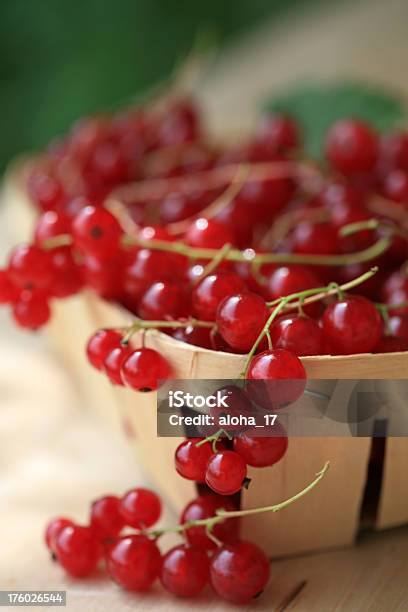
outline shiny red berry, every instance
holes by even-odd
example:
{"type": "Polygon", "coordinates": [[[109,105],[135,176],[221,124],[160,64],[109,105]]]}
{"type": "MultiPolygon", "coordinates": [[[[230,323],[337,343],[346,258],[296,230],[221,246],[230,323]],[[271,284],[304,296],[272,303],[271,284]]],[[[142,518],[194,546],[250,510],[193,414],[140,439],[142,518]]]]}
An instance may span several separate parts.
{"type": "Polygon", "coordinates": [[[382,353],[403,352],[408,351],[408,341],[402,338],[394,336],[383,336],[379,341],[373,351],[375,353],[382,353]]]}
{"type": "Polygon", "coordinates": [[[99,207],[87,206],[78,213],[73,220],[72,225],[72,234],[75,246],[82,252],[100,258],[107,258],[117,251],[122,231],[117,219],[106,209],[99,207]]]}
{"type": "Polygon", "coordinates": [[[175,466],[178,473],[183,477],[187,479],[202,483],[205,481],[205,474],[208,461],[213,454],[212,446],[210,442],[198,445],[204,438],[189,438],[182,442],[177,448],[175,452],[175,466]]]}
{"type": "Polygon", "coordinates": [[[264,589],[269,579],[270,571],[269,561],[263,551],[254,544],[244,541],[240,541],[232,544],[225,544],[216,551],[210,562],[210,577],[213,588],[220,597],[235,604],[248,604],[254,598],[260,595],[264,589]]]}
{"type": "MultiPolygon", "coordinates": [[[[267,299],[271,301],[295,293],[308,289],[320,287],[324,284],[318,274],[313,270],[307,266],[295,265],[288,265],[286,266],[280,266],[273,270],[269,276],[265,287],[267,299]]],[[[319,304],[310,304],[305,307],[305,312],[313,317],[320,309],[319,304]]]]}
{"type": "Polygon", "coordinates": [[[186,317],[191,313],[190,298],[184,287],[178,282],[166,280],[153,283],[141,297],[138,310],[141,318],[147,320],[163,320],[176,319],[186,317]]]}
{"type": "Polygon", "coordinates": [[[211,331],[209,328],[197,327],[191,325],[185,328],[179,328],[175,330],[172,334],[173,337],[178,340],[186,343],[208,349],[212,349],[213,347],[211,339],[211,331]]]}
{"type": "Polygon", "coordinates": [[[214,321],[219,303],[225,298],[233,294],[240,293],[245,290],[245,283],[238,275],[226,272],[214,272],[201,280],[194,288],[192,294],[192,300],[194,312],[199,319],[207,321],[214,321]]]}
{"type": "Polygon", "coordinates": [[[300,146],[300,137],[299,128],[295,120],[287,115],[275,113],[277,114],[267,114],[262,120],[255,134],[255,141],[257,145],[261,145],[268,151],[272,153],[278,151],[292,150],[300,146]]]}
{"type": "Polygon", "coordinates": [[[97,370],[102,370],[104,365],[104,361],[111,351],[119,346],[123,336],[120,333],[113,330],[98,330],[89,340],[86,349],[88,360],[97,370]]]}
{"type": "Polygon", "coordinates": [[[72,520],[64,517],[56,517],[47,524],[44,537],[47,546],[51,551],[55,553],[55,543],[56,539],[59,534],[64,528],[73,524],[72,520]]]}
{"type": "Polygon", "coordinates": [[[408,341],[408,314],[401,314],[399,315],[394,315],[389,318],[387,324],[388,328],[393,335],[402,339],[408,341]]]}
{"type": "Polygon", "coordinates": [[[306,385],[306,373],[303,365],[299,358],[293,353],[285,349],[275,349],[271,350],[267,350],[257,355],[251,360],[246,377],[248,381],[246,388],[249,395],[253,401],[264,408],[279,407],[284,406],[296,401],[304,392],[306,385]]]}
{"type": "Polygon", "coordinates": [[[14,248],[10,255],[8,272],[10,280],[16,285],[22,289],[39,290],[46,290],[52,278],[49,256],[47,252],[34,245],[21,245],[14,248]]]}
{"type": "Polygon", "coordinates": [[[129,346],[115,346],[106,356],[103,362],[103,370],[107,375],[111,382],[116,385],[123,386],[124,384],[122,379],[121,372],[123,365],[128,356],[131,354],[132,350],[129,346]]]}
{"type": "Polygon", "coordinates": [[[337,122],[329,129],[326,140],[326,153],[327,157],[334,169],[346,175],[366,172],[373,169],[378,157],[378,139],[376,134],[369,125],[361,121],[350,119],[344,119],[337,122]]]}
{"type": "Polygon", "coordinates": [[[181,544],[170,549],[163,557],[160,578],[163,585],[166,590],[179,597],[193,597],[198,595],[205,587],[209,579],[209,561],[206,551],[198,547],[185,544],[181,544]]]}
{"type": "Polygon", "coordinates": [[[159,382],[168,379],[171,373],[171,369],[169,364],[165,358],[155,350],[147,348],[141,348],[132,352],[123,363],[121,373],[122,379],[125,385],[139,391],[149,391],[157,389],[159,382]]]}
{"type": "Polygon", "coordinates": [[[12,282],[9,274],[7,270],[0,269],[0,304],[9,304],[13,303],[18,299],[20,291],[12,282]]]}
{"type": "Polygon", "coordinates": [[[210,248],[217,249],[222,247],[227,243],[234,244],[234,236],[227,226],[220,222],[213,219],[200,218],[192,223],[185,236],[185,241],[189,246],[201,248],[210,248]]]}
{"type": "Polygon", "coordinates": [[[112,579],[125,589],[143,592],[148,590],[159,575],[162,561],[160,551],[155,542],[144,535],[128,535],[117,540],[107,549],[106,556],[107,571],[112,579]]]}
{"type": "MultiPolygon", "coordinates": [[[[236,504],[226,496],[220,496],[210,493],[199,496],[188,504],[184,509],[180,518],[180,524],[184,524],[191,521],[207,519],[213,517],[218,509],[223,509],[227,511],[233,511],[237,510],[236,504]]],[[[240,523],[238,518],[230,518],[216,524],[212,531],[215,537],[222,542],[230,543],[236,541],[239,536],[239,527],[240,523]]],[[[205,526],[196,526],[187,528],[184,532],[187,539],[190,544],[206,550],[213,550],[217,548],[215,542],[208,537],[205,526]]]]}
{"type": "Polygon", "coordinates": [[[12,314],[15,321],[19,327],[34,330],[38,329],[46,324],[49,320],[51,316],[51,311],[46,297],[40,294],[37,294],[30,291],[23,291],[20,295],[18,300],[13,304],[12,314]]]}
{"type": "Polygon", "coordinates": [[[249,293],[236,294],[225,298],[219,305],[216,315],[216,321],[219,333],[222,337],[232,348],[244,351],[249,351],[260,333],[268,317],[268,309],[263,299],[259,296],[253,293],[249,293]]]}
{"type": "Polygon", "coordinates": [[[270,333],[273,347],[277,349],[286,349],[298,356],[303,356],[320,355],[324,354],[324,338],[322,329],[316,321],[310,317],[294,314],[286,315],[274,321],[270,328],[270,333]]]}
{"type": "Polygon", "coordinates": [[[408,132],[395,132],[384,135],[381,139],[380,146],[381,156],[381,160],[387,168],[398,169],[408,171],[408,132]]]}
{"type": "Polygon", "coordinates": [[[404,204],[408,208],[408,172],[399,169],[389,172],[385,177],[383,187],[383,192],[385,197],[395,201],[396,202],[404,204]]]}
{"type": "Polygon", "coordinates": [[[77,525],[69,525],[61,530],[55,540],[55,553],[60,564],[69,574],[75,577],[84,577],[89,575],[95,570],[101,555],[101,547],[96,537],[91,528],[77,525]]]}
{"type": "Polygon", "coordinates": [[[124,520],[119,511],[120,501],[118,497],[112,495],[108,495],[98,499],[92,503],[90,514],[90,526],[97,537],[101,539],[110,538],[117,536],[125,525],[124,520]]]}
{"type": "Polygon", "coordinates": [[[238,492],[242,487],[247,474],[246,464],[241,455],[233,451],[227,450],[222,450],[212,455],[208,462],[205,475],[205,482],[212,490],[221,495],[231,495],[238,492]]]}
{"type": "Polygon", "coordinates": [[[326,309],[323,316],[323,331],[332,349],[337,354],[350,354],[371,352],[377,344],[382,334],[383,326],[381,317],[378,311],[372,302],[361,296],[356,296],[348,296],[329,305],[326,309]]]}
{"type": "Polygon", "coordinates": [[[70,220],[63,213],[54,211],[46,211],[38,218],[34,234],[34,241],[39,247],[46,240],[59,236],[69,234],[70,230],[70,220]]]}
{"type": "Polygon", "coordinates": [[[127,492],[122,498],[120,502],[120,512],[126,524],[137,529],[144,529],[152,526],[159,520],[161,513],[161,503],[159,497],[151,490],[143,488],[135,488],[127,492]]]}
{"type": "Polygon", "coordinates": [[[288,445],[288,439],[283,427],[275,424],[273,428],[274,435],[269,437],[265,436],[259,436],[257,430],[253,430],[245,432],[234,438],[234,450],[243,457],[244,461],[249,465],[255,467],[266,467],[271,466],[278,462],[285,455],[288,445]]]}
{"type": "Polygon", "coordinates": [[[68,297],[77,293],[83,288],[83,281],[81,269],[74,257],[71,246],[59,246],[48,251],[49,257],[49,263],[52,273],[52,277],[48,289],[49,294],[54,297],[61,298],[68,297]]]}

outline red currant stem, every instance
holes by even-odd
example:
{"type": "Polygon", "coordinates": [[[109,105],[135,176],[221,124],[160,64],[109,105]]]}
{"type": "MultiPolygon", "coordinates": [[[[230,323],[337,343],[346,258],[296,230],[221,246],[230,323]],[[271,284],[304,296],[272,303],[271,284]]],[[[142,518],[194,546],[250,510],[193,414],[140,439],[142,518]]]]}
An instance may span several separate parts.
{"type": "MultiPolygon", "coordinates": [[[[238,173],[242,163],[216,167],[208,170],[203,170],[189,174],[187,182],[184,176],[180,176],[161,178],[155,178],[128,184],[119,188],[112,193],[110,198],[121,201],[144,202],[154,200],[161,200],[169,193],[175,191],[188,194],[196,190],[197,181],[201,185],[205,185],[207,190],[221,189],[227,184],[241,181],[241,177],[238,173]]],[[[290,160],[280,161],[264,162],[248,164],[250,171],[246,181],[253,182],[288,178],[301,179],[317,178],[321,177],[321,172],[317,166],[309,162],[301,162],[290,160]]]]}
{"type": "MultiPolygon", "coordinates": [[[[359,252],[335,255],[315,255],[280,253],[262,253],[256,254],[251,248],[244,251],[236,249],[231,249],[225,254],[224,259],[229,261],[255,263],[259,265],[270,263],[287,263],[324,266],[340,266],[350,264],[367,262],[377,257],[387,250],[391,244],[389,237],[383,237],[370,247],[359,252]]],[[[217,254],[219,249],[191,247],[182,242],[171,242],[160,240],[145,240],[125,234],[123,240],[124,245],[138,246],[142,248],[165,251],[183,255],[190,259],[213,259],[217,254]]]]}
{"type": "Polygon", "coordinates": [[[408,308],[408,301],[404,301],[404,302],[390,304],[378,303],[375,304],[377,308],[381,311],[382,310],[390,311],[392,310],[404,308],[408,308]]]}
{"type": "Polygon", "coordinates": [[[255,353],[264,336],[268,334],[270,326],[279,313],[281,312],[291,298],[291,296],[287,296],[280,299],[280,301],[274,309],[268,318],[258,337],[255,342],[247,356],[245,362],[243,369],[240,374],[238,378],[245,378],[247,371],[253,356],[255,353]]]}
{"type": "Polygon", "coordinates": [[[229,518],[236,518],[269,512],[277,512],[287,507],[307,494],[321,481],[328,471],[330,464],[328,460],[323,467],[316,475],[313,481],[309,483],[306,487],[293,496],[286,500],[277,504],[263,507],[244,510],[231,511],[227,511],[221,508],[216,510],[215,516],[205,519],[199,519],[190,521],[183,524],[168,528],[144,532],[145,535],[156,538],[168,533],[180,533],[192,527],[197,527],[202,526],[206,527],[207,531],[211,532],[215,525],[229,518]]]}
{"type": "Polygon", "coordinates": [[[193,285],[197,284],[201,279],[212,273],[225,258],[229,251],[231,250],[232,246],[230,243],[226,243],[218,252],[218,253],[203,269],[202,273],[194,279],[193,285]]]}
{"type": "Polygon", "coordinates": [[[202,440],[196,443],[195,446],[199,447],[208,442],[212,442],[212,449],[215,454],[217,451],[217,443],[219,439],[222,435],[224,435],[230,440],[234,439],[230,436],[228,432],[223,429],[219,429],[218,431],[202,440]]]}
{"type": "Polygon", "coordinates": [[[270,329],[268,329],[265,334],[266,337],[268,342],[268,349],[271,350],[272,350],[273,347],[272,342],[271,336],[269,330],[270,329]]]}
{"type": "Polygon", "coordinates": [[[184,321],[150,321],[139,319],[135,319],[134,323],[131,326],[123,328],[116,328],[117,330],[126,332],[121,344],[124,345],[128,344],[132,336],[137,332],[142,330],[166,328],[179,329],[177,328],[198,327],[207,328],[211,329],[215,327],[215,323],[211,322],[198,320],[191,318],[184,321]]]}
{"type": "Polygon", "coordinates": [[[201,218],[203,217],[208,219],[213,217],[223,210],[238,195],[249,176],[250,164],[240,164],[237,169],[236,175],[225,190],[212,202],[198,213],[185,219],[167,225],[166,228],[172,235],[183,234],[197,218],[201,218]]]}
{"type": "Polygon", "coordinates": [[[381,316],[384,322],[384,325],[388,333],[389,331],[389,311],[388,306],[384,304],[376,303],[375,305],[381,316]]]}
{"type": "Polygon", "coordinates": [[[375,230],[379,228],[381,224],[379,220],[374,218],[365,221],[361,221],[353,223],[348,224],[342,227],[339,232],[340,236],[346,237],[363,230],[375,230]]]}
{"type": "Polygon", "coordinates": [[[41,248],[45,250],[50,250],[57,247],[64,246],[68,246],[72,244],[72,236],[68,234],[62,234],[57,236],[49,238],[41,242],[41,248]]]}
{"type": "Polygon", "coordinates": [[[310,483],[306,487],[290,498],[280,503],[259,508],[237,511],[227,511],[220,509],[216,511],[216,515],[225,518],[232,518],[246,516],[268,512],[277,512],[287,507],[304,496],[316,486],[320,482],[327,472],[331,463],[327,461],[319,472],[317,472],[314,480],[310,483]]]}
{"type": "MultiPolygon", "coordinates": [[[[300,302],[303,306],[337,294],[338,295],[339,291],[344,292],[357,286],[363,283],[373,276],[378,271],[378,267],[373,267],[368,271],[356,278],[341,285],[331,282],[327,286],[305,290],[301,292],[292,294],[289,296],[291,304],[287,304],[286,309],[293,309],[298,307],[300,302]],[[296,303],[291,301],[295,299],[299,300],[296,303]]],[[[271,307],[279,303],[282,298],[279,298],[270,302],[267,302],[267,306],[271,307]]]]}
{"type": "Polygon", "coordinates": [[[275,306],[246,358],[242,372],[240,374],[240,379],[245,377],[251,360],[263,338],[269,330],[271,324],[278,314],[284,309],[290,306],[291,309],[296,308],[301,304],[302,305],[323,299],[328,296],[338,294],[339,290],[344,291],[352,288],[362,283],[374,275],[378,271],[378,267],[375,267],[353,280],[343,284],[333,287],[333,283],[329,283],[327,286],[318,288],[310,289],[288,295],[268,303],[267,306],[275,306]],[[293,300],[298,301],[291,303],[293,300]]]}

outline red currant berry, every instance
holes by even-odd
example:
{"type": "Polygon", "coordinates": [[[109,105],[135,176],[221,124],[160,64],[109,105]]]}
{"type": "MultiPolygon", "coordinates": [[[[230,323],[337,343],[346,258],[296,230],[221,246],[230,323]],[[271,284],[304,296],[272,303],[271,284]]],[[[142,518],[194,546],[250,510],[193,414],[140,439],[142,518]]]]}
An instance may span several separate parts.
{"type": "Polygon", "coordinates": [[[119,250],[113,257],[102,259],[92,256],[84,256],[81,269],[84,283],[100,296],[107,300],[119,300],[123,294],[123,279],[122,275],[123,255],[119,250]]]}
{"type": "Polygon", "coordinates": [[[336,354],[350,354],[371,352],[378,343],[382,334],[383,326],[381,317],[378,311],[372,302],[361,296],[356,296],[352,295],[328,305],[323,316],[323,331],[332,349],[336,351],[336,354]]]}
{"type": "Polygon", "coordinates": [[[300,147],[300,140],[299,127],[293,118],[283,114],[267,114],[262,120],[255,134],[255,140],[256,144],[261,146],[272,153],[283,150],[291,150],[300,147]]]}
{"type": "Polygon", "coordinates": [[[115,543],[108,548],[106,555],[107,570],[112,579],[125,589],[143,592],[148,590],[159,575],[162,561],[160,551],[155,542],[144,535],[130,535],[118,539],[115,543]]]}
{"type": "Polygon", "coordinates": [[[203,590],[209,579],[209,560],[206,552],[198,547],[185,544],[181,544],[170,549],[163,557],[160,579],[165,589],[170,592],[179,597],[192,597],[196,596],[203,590]]]}
{"type": "Polygon", "coordinates": [[[219,333],[222,337],[232,348],[244,351],[249,351],[260,333],[268,317],[268,310],[264,300],[259,296],[253,293],[249,293],[238,294],[227,297],[219,304],[216,316],[216,321],[219,333]]]}
{"type": "Polygon", "coordinates": [[[387,134],[381,138],[380,147],[381,155],[381,159],[385,164],[386,167],[408,171],[408,132],[395,132],[393,133],[387,134]]]}
{"type": "Polygon", "coordinates": [[[172,193],[165,197],[160,206],[160,219],[163,224],[168,224],[180,221],[196,215],[211,202],[207,192],[198,190],[189,194],[187,194],[178,192],[172,193]]]}
{"type": "Polygon", "coordinates": [[[149,320],[168,320],[186,317],[190,314],[191,310],[189,296],[185,289],[179,282],[165,281],[157,281],[150,286],[141,298],[139,306],[139,314],[142,319],[149,320]]]}
{"type": "Polygon", "coordinates": [[[246,477],[247,471],[246,464],[242,457],[233,451],[227,450],[223,450],[212,455],[208,462],[205,477],[205,482],[212,490],[221,495],[231,495],[240,491],[246,477]]]}
{"type": "Polygon", "coordinates": [[[120,512],[126,524],[137,529],[144,529],[152,526],[159,520],[161,513],[161,502],[157,495],[151,490],[143,488],[136,488],[127,492],[122,498],[120,504],[120,512]]]}
{"type": "Polygon", "coordinates": [[[372,170],[377,160],[378,152],[378,139],[376,133],[364,122],[352,119],[345,119],[336,122],[329,130],[326,140],[326,154],[333,167],[340,172],[347,175],[366,172],[372,170]]]}
{"type": "Polygon", "coordinates": [[[18,298],[20,293],[16,286],[12,282],[9,275],[8,271],[3,269],[2,271],[0,268],[0,304],[10,304],[15,302],[18,298]]]}
{"type": "Polygon", "coordinates": [[[190,246],[200,248],[210,248],[217,249],[222,247],[227,243],[234,244],[234,236],[227,226],[220,222],[213,219],[200,218],[193,222],[193,223],[187,231],[185,237],[185,242],[190,246]]]}
{"type": "Polygon", "coordinates": [[[394,315],[389,318],[387,324],[390,331],[392,335],[405,340],[408,341],[408,314],[401,314],[399,315],[394,315]]]}
{"type": "Polygon", "coordinates": [[[45,211],[39,218],[36,225],[34,236],[35,244],[39,246],[45,241],[51,238],[58,236],[69,234],[70,230],[70,220],[62,213],[54,211],[45,211]]]}
{"type": "Polygon", "coordinates": [[[116,385],[123,386],[124,384],[122,379],[121,372],[123,365],[125,361],[132,352],[131,348],[128,346],[117,346],[110,351],[105,358],[103,362],[103,370],[107,375],[111,382],[116,385]]]}
{"type": "Polygon", "coordinates": [[[157,389],[159,382],[168,379],[171,373],[171,369],[169,364],[165,358],[155,350],[147,348],[140,348],[129,355],[123,364],[121,372],[122,379],[125,385],[134,389],[145,392],[157,389]]]}
{"type": "Polygon", "coordinates": [[[259,437],[256,430],[249,431],[245,432],[234,438],[234,450],[243,457],[244,461],[249,465],[255,467],[266,467],[271,466],[280,461],[286,452],[288,444],[288,439],[286,433],[282,427],[275,424],[273,429],[274,435],[270,437],[263,436],[259,437]]]}
{"type": "Polygon", "coordinates": [[[383,336],[378,343],[374,349],[373,353],[382,353],[403,352],[408,351],[408,341],[402,338],[397,337],[393,336],[383,336]]]}
{"type": "Polygon", "coordinates": [[[386,175],[383,186],[383,190],[385,197],[395,201],[396,202],[405,204],[408,208],[408,172],[401,170],[394,170],[386,175]]]}
{"type": "Polygon", "coordinates": [[[193,290],[192,295],[193,308],[195,313],[199,319],[207,321],[214,321],[219,303],[225,298],[233,294],[239,293],[245,291],[245,283],[238,275],[226,272],[215,272],[202,279],[193,290]]]}
{"type": "Polygon", "coordinates": [[[299,315],[286,315],[274,321],[270,329],[272,344],[276,349],[285,349],[293,353],[298,356],[303,356],[320,355],[324,354],[324,338],[322,329],[315,320],[305,316],[299,315]]]}
{"type": "Polygon", "coordinates": [[[296,401],[304,392],[306,385],[306,373],[302,363],[298,357],[293,353],[285,349],[274,349],[265,351],[256,356],[251,360],[246,377],[248,378],[247,390],[252,400],[264,408],[269,408],[273,406],[277,408],[284,406],[296,401]]]}
{"type": "Polygon", "coordinates": [[[195,327],[191,325],[185,328],[179,328],[175,330],[172,334],[173,338],[191,345],[193,345],[208,349],[212,349],[213,347],[211,340],[211,333],[209,328],[195,327]]]}
{"type": "Polygon", "coordinates": [[[210,562],[210,577],[213,588],[220,597],[235,604],[248,604],[254,598],[261,594],[269,580],[270,568],[269,560],[261,549],[252,543],[244,541],[240,541],[232,544],[225,544],[216,551],[210,562]]]}
{"type": "Polygon", "coordinates": [[[70,519],[63,517],[58,517],[51,520],[47,525],[45,532],[45,541],[47,546],[51,552],[55,553],[55,541],[59,534],[65,527],[73,525],[73,523],[70,519]]]}
{"type": "Polygon", "coordinates": [[[49,294],[54,297],[61,298],[68,297],[77,293],[83,288],[83,281],[80,267],[75,260],[70,246],[61,246],[48,251],[50,266],[52,273],[52,277],[48,289],[49,294]]]}
{"type": "Polygon", "coordinates": [[[52,176],[49,172],[37,168],[31,175],[28,180],[28,193],[41,210],[54,210],[63,204],[65,199],[64,189],[57,179],[52,176]]]}
{"type": "MultiPolygon", "coordinates": [[[[272,271],[267,281],[266,288],[266,296],[268,300],[273,300],[308,289],[316,288],[322,286],[322,281],[316,272],[305,266],[297,265],[289,265],[287,266],[280,266],[272,271]]],[[[311,304],[305,307],[306,314],[314,315],[320,310],[320,306],[315,304],[311,304]]]]}
{"type": "Polygon", "coordinates": [[[90,515],[90,526],[97,537],[101,539],[111,538],[117,536],[125,525],[123,518],[120,513],[119,509],[120,505],[120,501],[118,497],[112,495],[108,495],[98,499],[92,503],[90,515]]]}
{"type": "Polygon", "coordinates": [[[95,569],[101,555],[101,547],[96,537],[91,528],[77,525],[70,525],[63,528],[59,533],[55,540],[55,553],[60,564],[69,574],[75,577],[84,577],[90,575],[95,569]]]}
{"type": "Polygon", "coordinates": [[[98,330],[89,340],[86,349],[88,360],[96,369],[101,370],[103,369],[104,361],[111,351],[119,346],[123,336],[120,333],[113,330],[98,330]]]}
{"type": "Polygon", "coordinates": [[[19,327],[35,330],[46,324],[50,320],[51,312],[47,299],[43,295],[30,292],[31,291],[23,291],[18,300],[14,304],[12,312],[14,320],[15,320],[19,327]]]}
{"type": "MultiPolygon", "coordinates": [[[[233,511],[237,510],[236,506],[232,500],[225,496],[218,496],[214,494],[207,493],[199,496],[188,504],[184,509],[180,518],[180,524],[184,524],[196,520],[204,520],[215,516],[216,510],[221,509],[228,511],[233,511]]],[[[222,542],[230,543],[236,541],[239,536],[239,527],[240,523],[238,518],[231,518],[216,524],[212,531],[215,537],[222,542]]],[[[190,544],[205,550],[213,550],[217,548],[215,542],[208,537],[204,526],[196,526],[187,528],[184,532],[187,539],[190,544]]]]}
{"type": "Polygon", "coordinates": [[[157,132],[156,137],[157,139],[156,146],[160,148],[162,147],[175,146],[183,143],[195,141],[199,137],[200,133],[199,117],[198,110],[191,100],[185,99],[180,99],[173,103],[157,126],[157,132]]]}
{"type": "Polygon", "coordinates": [[[38,290],[46,290],[52,278],[52,273],[50,265],[50,261],[48,253],[33,245],[21,245],[14,248],[10,255],[9,262],[9,278],[14,284],[23,289],[38,290]]]}
{"type": "Polygon", "coordinates": [[[330,223],[312,223],[308,221],[303,221],[297,225],[290,237],[293,253],[325,255],[337,253],[339,249],[337,230],[330,223]]]}
{"type": "Polygon", "coordinates": [[[84,253],[100,258],[107,258],[112,256],[118,249],[122,230],[115,216],[107,210],[103,208],[97,208],[93,206],[87,206],[78,213],[73,220],[72,225],[72,234],[75,246],[84,253]]]}
{"type": "Polygon", "coordinates": [[[172,280],[182,278],[186,267],[184,258],[174,254],[156,250],[141,249],[135,253],[133,260],[125,271],[124,287],[128,295],[137,301],[153,282],[157,281],[172,280]]]}
{"type": "Polygon", "coordinates": [[[201,442],[202,442],[203,438],[189,438],[182,442],[177,448],[175,452],[175,466],[178,473],[183,477],[187,479],[202,483],[205,481],[205,474],[208,461],[213,454],[211,442],[205,442],[204,444],[196,445],[201,442]]]}

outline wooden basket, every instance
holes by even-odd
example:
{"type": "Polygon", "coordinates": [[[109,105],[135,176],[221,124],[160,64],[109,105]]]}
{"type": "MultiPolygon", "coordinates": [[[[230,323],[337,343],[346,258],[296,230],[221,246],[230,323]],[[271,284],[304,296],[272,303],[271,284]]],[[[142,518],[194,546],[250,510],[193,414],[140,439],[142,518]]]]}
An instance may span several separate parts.
{"type": "MultiPolygon", "coordinates": [[[[275,515],[263,514],[243,519],[243,536],[261,544],[272,557],[351,545],[360,526],[362,502],[366,484],[372,442],[370,438],[344,438],[291,438],[286,456],[275,466],[261,469],[249,468],[248,476],[252,479],[249,489],[242,492],[241,508],[272,504],[285,499],[304,487],[328,459],[331,463],[330,472],[316,489],[300,502],[275,515]]],[[[55,304],[52,322],[49,327],[49,338],[61,354],[89,405],[114,427],[122,427],[163,495],[179,510],[196,495],[194,483],[183,479],[174,471],[173,456],[180,438],[158,438],[156,430],[156,394],[143,394],[110,385],[106,378],[90,368],[85,356],[84,346],[88,337],[98,328],[129,325],[131,314],[86,292],[78,296],[55,304]]],[[[157,349],[172,362],[176,378],[235,379],[242,368],[244,356],[206,350],[177,341],[157,331],[151,331],[146,336],[146,345],[157,349]]],[[[408,352],[379,355],[358,355],[343,357],[305,357],[303,361],[309,379],[373,379],[378,378],[401,379],[408,377],[408,352]]],[[[408,440],[401,438],[387,438],[381,485],[373,526],[379,530],[408,522],[408,480],[405,475],[408,456],[408,440]]],[[[18,238],[27,237],[33,210],[21,185],[18,174],[13,172],[5,184],[5,198],[10,215],[10,225],[18,230],[18,238]]]]}

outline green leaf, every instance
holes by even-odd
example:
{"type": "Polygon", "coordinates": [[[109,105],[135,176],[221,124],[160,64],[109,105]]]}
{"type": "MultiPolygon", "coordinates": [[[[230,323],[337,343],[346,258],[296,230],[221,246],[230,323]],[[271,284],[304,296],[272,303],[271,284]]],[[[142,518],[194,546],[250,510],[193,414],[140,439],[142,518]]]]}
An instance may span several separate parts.
{"type": "Polygon", "coordinates": [[[347,117],[355,117],[369,122],[381,131],[391,128],[401,122],[407,117],[405,101],[393,93],[383,89],[363,84],[348,82],[334,84],[324,84],[320,83],[302,84],[285,93],[268,100],[263,108],[268,112],[286,112],[297,118],[303,129],[305,140],[305,147],[308,153],[314,157],[321,157],[325,134],[329,126],[336,120],[347,117]]]}

